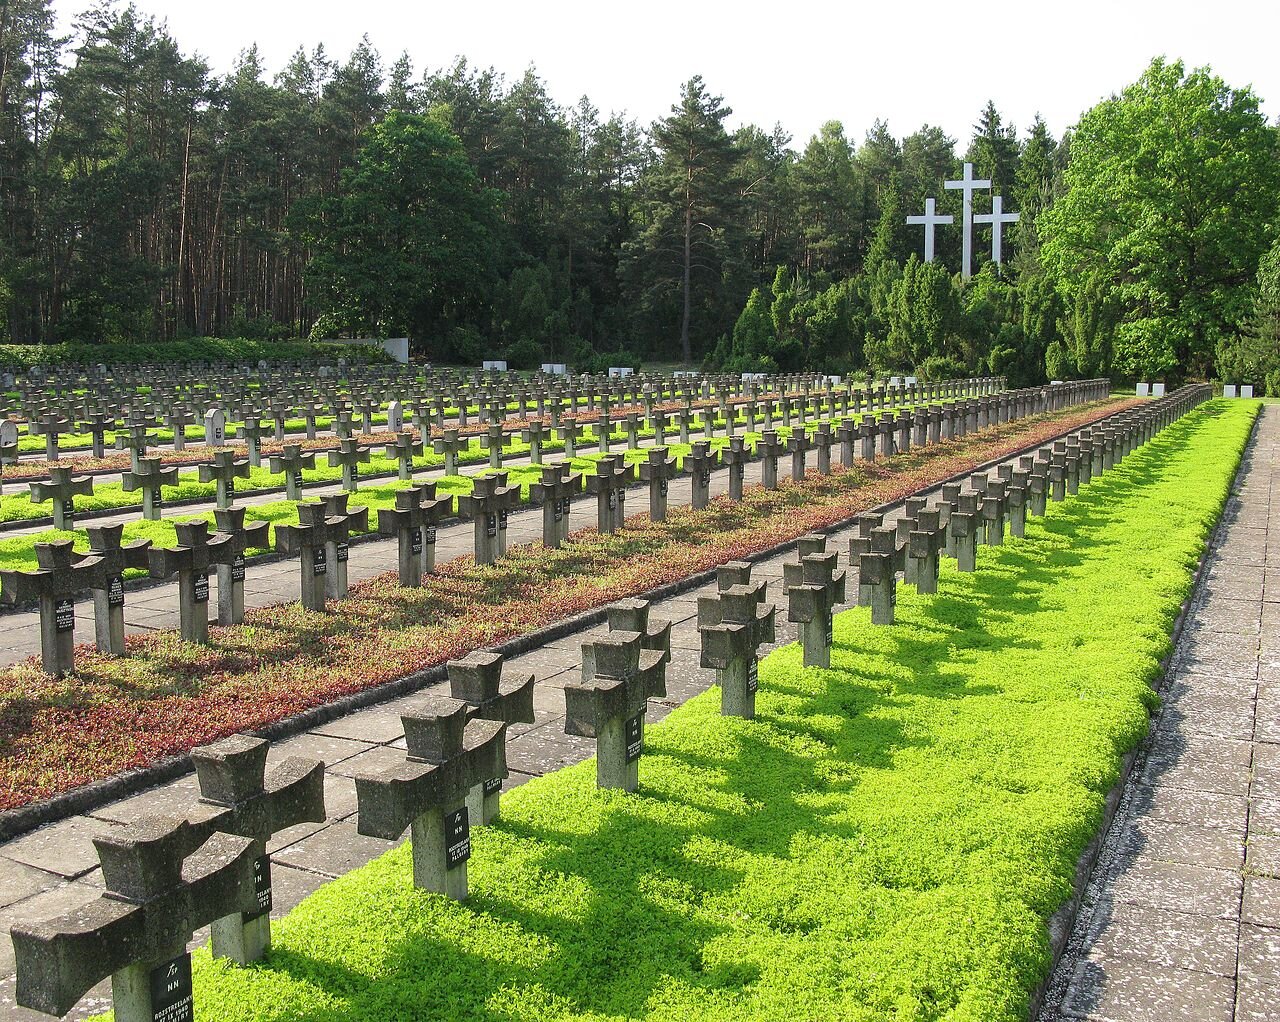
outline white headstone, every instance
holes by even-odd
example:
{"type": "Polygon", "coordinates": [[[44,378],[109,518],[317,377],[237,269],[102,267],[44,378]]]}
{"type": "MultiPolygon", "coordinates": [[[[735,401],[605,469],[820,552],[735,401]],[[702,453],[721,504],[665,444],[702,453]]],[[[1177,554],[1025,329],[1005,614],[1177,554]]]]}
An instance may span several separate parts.
{"type": "Polygon", "coordinates": [[[18,432],[16,423],[8,419],[0,419],[0,446],[12,446],[17,444],[18,440],[18,432]]]}
{"type": "Polygon", "coordinates": [[[394,400],[388,405],[387,420],[388,430],[393,433],[398,433],[402,431],[404,426],[404,412],[403,405],[399,400],[394,400]]]}
{"type": "Polygon", "coordinates": [[[1136,396],[1141,397],[1145,397],[1149,396],[1150,390],[1149,384],[1145,382],[1139,382],[1136,387],[1136,396]]]}
{"type": "Polygon", "coordinates": [[[889,382],[889,386],[895,388],[900,387],[902,382],[900,377],[895,376],[890,378],[889,382]]]}
{"type": "Polygon", "coordinates": [[[1165,383],[1156,383],[1152,385],[1152,396],[1157,398],[1164,397],[1166,392],[1165,383]]]}
{"type": "Polygon", "coordinates": [[[609,378],[623,378],[633,375],[633,369],[630,367],[610,367],[608,371],[609,378]]]}
{"type": "Polygon", "coordinates": [[[915,386],[918,382],[916,377],[910,376],[905,378],[905,385],[909,387],[915,386]]]}
{"type": "Polygon", "coordinates": [[[559,363],[545,363],[541,365],[541,370],[544,374],[553,375],[566,375],[567,371],[567,364],[559,363]]]}
{"type": "Polygon", "coordinates": [[[1223,398],[1237,398],[1237,389],[1235,385],[1224,385],[1223,390],[1223,398]]]}
{"type": "Polygon", "coordinates": [[[210,408],[205,414],[203,421],[206,445],[213,447],[221,447],[226,446],[225,435],[225,427],[226,423],[225,414],[221,408],[210,408]]]}
{"type": "Polygon", "coordinates": [[[1242,385],[1240,389],[1240,397],[1251,399],[1254,397],[1254,389],[1252,385],[1242,385]]]}
{"type": "Polygon", "coordinates": [[[1051,382],[1051,386],[1056,386],[1061,385],[1063,381],[1059,380],[1052,380],[1051,382]]]}
{"type": "Polygon", "coordinates": [[[504,360],[485,360],[482,365],[483,371],[487,371],[507,372],[507,362],[504,360]]]}
{"type": "Polygon", "coordinates": [[[842,377],[837,375],[826,375],[826,381],[832,386],[840,386],[842,382],[842,377]]]}

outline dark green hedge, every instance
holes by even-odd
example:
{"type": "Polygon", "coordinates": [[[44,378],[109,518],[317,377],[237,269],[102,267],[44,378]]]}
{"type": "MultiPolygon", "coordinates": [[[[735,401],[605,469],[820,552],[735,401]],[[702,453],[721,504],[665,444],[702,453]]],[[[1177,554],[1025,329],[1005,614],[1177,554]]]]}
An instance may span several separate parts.
{"type": "Polygon", "coordinates": [[[13,369],[27,369],[34,365],[77,363],[81,364],[132,365],[201,362],[311,361],[333,362],[344,357],[350,362],[387,362],[391,358],[377,346],[337,345],[297,341],[261,341],[238,339],[203,338],[191,340],[149,343],[64,343],[45,345],[0,345],[0,366],[13,369]]]}

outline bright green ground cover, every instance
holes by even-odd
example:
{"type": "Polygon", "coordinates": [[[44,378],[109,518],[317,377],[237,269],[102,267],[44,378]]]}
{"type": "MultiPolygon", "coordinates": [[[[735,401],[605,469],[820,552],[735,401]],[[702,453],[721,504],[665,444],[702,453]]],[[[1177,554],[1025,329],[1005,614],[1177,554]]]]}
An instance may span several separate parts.
{"type": "Polygon", "coordinates": [[[588,761],[504,794],[502,822],[472,831],[471,898],[461,905],[411,887],[409,849],[402,847],[318,891],[275,927],[275,947],[263,966],[240,970],[196,954],[196,1010],[207,1020],[663,1019],[1015,1020],[1025,1018],[1029,992],[1049,967],[1045,921],[1069,893],[1078,855],[1098,828],[1105,792],[1117,781],[1119,757],[1143,736],[1154,697],[1151,686],[1198,554],[1224,499],[1258,403],[1219,402],[1175,425],[1144,450],[1028,526],[1028,539],[980,549],[976,575],[945,568],[937,597],[902,589],[895,627],[871,627],[865,608],[842,613],[836,621],[832,670],[803,669],[794,645],[763,662],[757,721],[720,718],[717,689],[693,700],[649,730],[639,794],[599,793],[588,761]]]}

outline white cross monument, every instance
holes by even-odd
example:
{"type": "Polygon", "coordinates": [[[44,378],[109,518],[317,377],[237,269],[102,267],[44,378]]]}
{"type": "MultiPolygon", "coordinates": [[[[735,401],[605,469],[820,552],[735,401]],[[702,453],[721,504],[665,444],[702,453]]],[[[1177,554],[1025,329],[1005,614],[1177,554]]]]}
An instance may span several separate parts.
{"type": "Polygon", "coordinates": [[[930,263],[934,260],[935,242],[935,226],[940,225],[948,225],[953,223],[954,217],[948,214],[936,214],[935,209],[935,199],[931,197],[925,199],[925,213],[921,215],[911,215],[906,218],[907,225],[924,225],[924,261],[930,263]]]}
{"type": "Polygon", "coordinates": [[[1002,195],[997,194],[992,197],[992,212],[988,214],[980,214],[973,216],[974,223],[992,224],[992,259],[998,266],[1003,261],[1001,256],[1003,225],[1019,221],[1020,214],[1016,212],[1004,212],[1002,195]]]}
{"type": "Polygon", "coordinates": [[[988,180],[978,180],[973,178],[973,164],[966,162],[963,168],[963,177],[959,180],[944,181],[944,188],[950,190],[962,189],[962,279],[969,279],[971,275],[972,237],[973,216],[972,211],[972,195],[975,190],[991,188],[992,182],[988,180]]]}

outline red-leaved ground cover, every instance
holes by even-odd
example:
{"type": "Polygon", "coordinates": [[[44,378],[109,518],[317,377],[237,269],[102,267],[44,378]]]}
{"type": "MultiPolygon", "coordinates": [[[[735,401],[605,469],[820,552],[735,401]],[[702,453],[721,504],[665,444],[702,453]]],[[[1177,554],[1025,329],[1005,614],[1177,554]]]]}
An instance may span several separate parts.
{"type": "Polygon", "coordinates": [[[814,476],[772,491],[750,486],[740,503],[719,497],[707,509],[672,508],[664,524],[636,515],[624,531],[608,537],[583,529],[564,550],[551,550],[537,544],[515,548],[498,564],[478,567],[468,556],[445,564],[418,589],[401,589],[393,572],[359,584],[330,614],[307,613],[297,603],[249,612],[243,626],[211,629],[210,647],[182,644],[175,631],[129,637],[127,657],[113,659],[81,646],[75,676],[55,680],[42,673],[36,657],[0,673],[0,809],[14,808],[174,755],[231,733],[258,728],[356,691],[393,680],[627,596],[639,594],[829,525],[987,461],[1106,415],[1133,402],[1115,401],[1007,426],[828,476],[814,476]]]}

